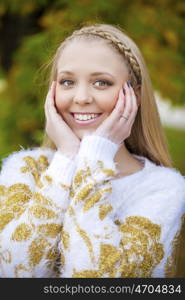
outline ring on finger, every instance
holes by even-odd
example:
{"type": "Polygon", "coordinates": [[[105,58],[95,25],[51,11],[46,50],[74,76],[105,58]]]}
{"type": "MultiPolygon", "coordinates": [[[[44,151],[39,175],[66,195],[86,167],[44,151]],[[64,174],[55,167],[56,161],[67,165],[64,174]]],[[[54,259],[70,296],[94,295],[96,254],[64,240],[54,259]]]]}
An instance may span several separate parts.
{"type": "Polygon", "coordinates": [[[121,115],[121,118],[123,118],[127,120],[129,119],[129,116],[127,116],[121,115]]]}

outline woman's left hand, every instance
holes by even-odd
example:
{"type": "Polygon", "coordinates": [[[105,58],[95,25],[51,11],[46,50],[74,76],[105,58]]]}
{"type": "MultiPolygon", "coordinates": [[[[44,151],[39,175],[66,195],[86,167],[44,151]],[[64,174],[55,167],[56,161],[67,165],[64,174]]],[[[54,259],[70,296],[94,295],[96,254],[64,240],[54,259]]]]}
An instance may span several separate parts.
{"type": "Polygon", "coordinates": [[[130,84],[124,83],[125,96],[121,87],[121,90],[120,90],[117,102],[112,112],[93,133],[93,135],[98,135],[109,139],[113,142],[120,145],[124,140],[130,136],[132,127],[133,124],[137,113],[138,108],[136,96],[132,87],[130,84]]]}

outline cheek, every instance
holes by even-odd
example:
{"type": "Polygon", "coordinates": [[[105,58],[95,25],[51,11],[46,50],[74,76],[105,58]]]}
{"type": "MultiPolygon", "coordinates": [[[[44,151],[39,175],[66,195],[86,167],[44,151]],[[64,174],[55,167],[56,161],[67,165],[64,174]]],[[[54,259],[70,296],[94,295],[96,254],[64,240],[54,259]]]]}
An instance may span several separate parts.
{"type": "Polygon", "coordinates": [[[66,96],[65,98],[65,94],[60,92],[59,87],[57,90],[56,88],[55,98],[56,108],[57,106],[58,110],[63,110],[67,109],[68,105],[69,105],[69,101],[68,101],[66,96]]]}
{"type": "Polygon", "coordinates": [[[108,113],[112,112],[112,111],[114,108],[116,104],[118,97],[117,99],[117,95],[114,94],[110,95],[110,94],[105,97],[101,98],[99,102],[99,106],[103,111],[108,113]]]}
{"type": "Polygon", "coordinates": [[[62,99],[56,98],[56,102],[55,100],[57,109],[62,111],[68,108],[69,106],[66,100],[62,99]]]}
{"type": "MultiPolygon", "coordinates": [[[[115,91],[111,93],[109,92],[100,97],[93,96],[96,100],[96,103],[102,111],[106,112],[107,114],[111,113],[115,106],[118,98],[118,94],[115,93],[115,91]]],[[[61,111],[67,110],[69,108],[70,102],[68,99],[69,96],[67,94],[66,96],[64,90],[61,94],[60,87],[57,87],[56,89],[55,98],[55,102],[58,110],[61,111]]]]}

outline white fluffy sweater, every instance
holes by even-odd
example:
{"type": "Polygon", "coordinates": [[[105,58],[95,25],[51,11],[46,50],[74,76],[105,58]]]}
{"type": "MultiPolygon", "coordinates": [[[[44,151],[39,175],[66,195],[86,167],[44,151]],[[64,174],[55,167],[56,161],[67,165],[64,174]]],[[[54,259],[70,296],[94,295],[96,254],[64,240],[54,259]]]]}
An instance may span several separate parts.
{"type": "Polygon", "coordinates": [[[106,138],[93,135],[83,137],[78,155],[72,160],[60,152],[49,149],[34,148],[15,152],[4,159],[0,179],[0,277],[86,277],[90,278],[95,277],[163,277],[174,276],[175,266],[175,251],[185,211],[185,181],[182,175],[175,169],[157,166],[145,157],[135,156],[144,163],[143,169],[131,175],[115,179],[118,171],[113,158],[119,147],[106,138]]]}

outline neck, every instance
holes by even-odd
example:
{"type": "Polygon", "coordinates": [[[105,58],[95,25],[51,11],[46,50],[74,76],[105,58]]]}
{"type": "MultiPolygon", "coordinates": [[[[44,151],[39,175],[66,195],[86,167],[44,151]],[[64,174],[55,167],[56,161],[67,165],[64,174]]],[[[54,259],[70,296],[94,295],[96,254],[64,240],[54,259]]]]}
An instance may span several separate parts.
{"type": "Polygon", "coordinates": [[[116,154],[114,160],[116,164],[117,162],[117,167],[120,172],[120,176],[124,176],[129,175],[135,172],[136,172],[143,167],[141,162],[137,159],[134,157],[132,155],[128,150],[125,145],[124,142],[116,154]]]}

